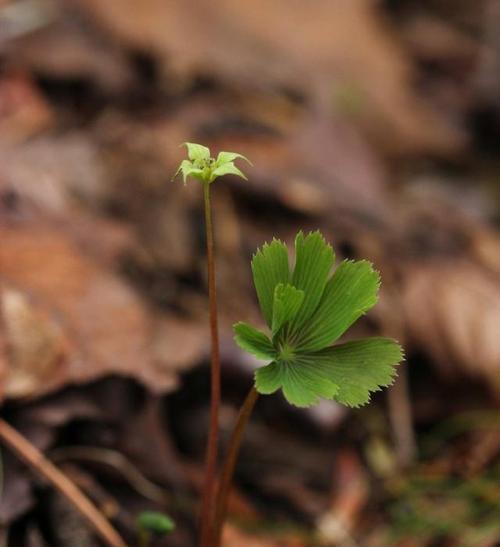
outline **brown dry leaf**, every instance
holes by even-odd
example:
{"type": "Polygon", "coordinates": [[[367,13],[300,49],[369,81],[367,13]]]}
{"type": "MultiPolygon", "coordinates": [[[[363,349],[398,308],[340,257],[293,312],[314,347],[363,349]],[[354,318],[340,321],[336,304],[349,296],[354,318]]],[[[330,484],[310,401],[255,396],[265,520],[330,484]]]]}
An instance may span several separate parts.
{"type": "Polygon", "coordinates": [[[414,54],[423,59],[435,61],[443,60],[454,61],[470,69],[478,52],[479,42],[448,20],[431,16],[426,12],[416,14],[404,21],[400,29],[402,37],[412,50],[414,54]]]}
{"type": "Polygon", "coordinates": [[[60,326],[48,315],[31,304],[25,294],[7,286],[3,290],[1,296],[1,309],[6,339],[9,365],[6,371],[4,386],[5,394],[9,397],[22,397],[31,394],[37,390],[39,383],[49,383],[58,376],[58,368],[68,356],[68,344],[60,326]]]}
{"type": "Polygon", "coordinates": [[[305,547],[306,544],[299,538],[292,537],[292,536],[273,539],[268,538],[268,534],[260,536],[252,535],[230,524],[226,524],[224,528],[222,543],[224,547],[305,547]]]}
{"type": "Polygon", "coordinates": [[[460,143],[461,137],[445,123],[441,117],[416,97],[411,87],[411,72],[401,47],[391,36],[373,4],[365,0],[315,1],[313,10],[308,3],[291,3],[284,0],[255,0],[251,2],[237,3],[227,0],[187,2],[176,2],[161,0],[115,0],[104,2],[97,0],[73,0],[129,48],[150,52],[159,57],[165,73],[173,67],[187,76],[206,74],[253,89],[257,87],[293,89],[301,94],[312,90],[313,98],[331,112],[336,108],[344,110],[344,101],[337,98],[352,94],[361,97],[362,108],[357,112],[365,128],[375,127],[376,136],[397,150],[405,149],[418,150],[430,147],[450,151],[460,143]]]}
{"type": "Polygon", "coordinates": [[[71,132],[62,136],[45,135],[14,145],[4,142],[0,142],[0,191],[14,193],[16,197],[26,201],[32,206],[54,216],[64,217],[75,202],[75,195],[90,203],[100,202],[105,188],[106,174],[102,168],[97,147],[86,135],[80,132],[71,132]]]}
{"type": "MultiPolygon", "coordinates": [[[[156,391],[166,390],[175,385],[176,376],[167,355],[176,355],[175,366],[182,366],[182,361],[177,354],[177,343],[183,343],[179,337],[162,353],[163,361],[159,362],[151,347],[155,326],[154,321],[132,290],[114,274],[104,269],[63,231],[60,226],[41,221],[37,223],[27,223],[1,226],[0,269],[2,293],[4,333],[7,356],[5,388],[7,397],[39,395],[67,383],[88,381],[104,375],[116,374],[134,377],[156,391]]],[[[186,358],[191,360],[194,355],[192,351],[186,358]]]]}
{"type": "Polygon", "coordinates": [[[62,4],[59,10],[54,10],[52,22],[44,25],[35,32],[28,32],[7,43],[5,50],[6,59],[17,67],[46,77],[91,83],[103,92],[114,94],[126,91],[133,82],[132,70],[124,53],[120,51],[102,35],[96,41],[96,35],[92,32],[71,12],[67,13],[62,4]]]}
{"type": "Polygon", "coordinates": [[[202,358],[208,354],[210,344],[208,330],[205,322],[171,316],[157,321],[155,327],[155,336],[152,342],[152,350],[159,360],[168,361],[170,367],[174,370],[182,371],[191,366],[202,358]]]}
{"type": "Polygon", "coordinates": [[[19,142],[51,127],[54,123],[54,115],[47,102],[28,76],[19,72],[7,74],[0,79],[0,132],[2,141],[19,142]]]}
{"type": "Polygon", "coordinates": [[[471,236],[472,251],[475,257],[478,258],[482,265],[498,276],[500,276],[500,234],[485,227],[478,226],[474,226],[471,236]]]}
{"type": "Polygon", "coordinates": [[[500,280],[498,276],[465,259],[458,259],[453,261],[420,265],[414,264],[410,270],[406,272],[405,286],[402,292],[403,303],[410,333],[415,342],[421,345],[436,361],[445,373],[452,374],[460,369],[473,376],[487,379],[500,388],[500,340],[498,334],[498,326],[500,322],[500,280]]]}

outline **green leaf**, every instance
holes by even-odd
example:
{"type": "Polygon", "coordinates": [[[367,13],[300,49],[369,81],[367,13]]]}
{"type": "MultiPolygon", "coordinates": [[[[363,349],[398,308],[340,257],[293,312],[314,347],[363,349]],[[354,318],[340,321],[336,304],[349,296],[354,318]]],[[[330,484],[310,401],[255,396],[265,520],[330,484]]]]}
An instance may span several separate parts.
{"type": "Polygon", "coordinates": [[[271,394],[281,388],[287,401],[297,407],[308,407],[317,403],[320,397],[331,399],[338,393],[339,389],[330,379],[321,374],[320,370],[306,362],[301,363],[295,362],[279,363],[274,362],[264,367],[258,369],[255,374],[255,388],[262,394],[271,394]]]}
{"type": "Polygon", "coordinates": [[[305,238],[303,233],[299,232],[295,240],[296,258],[296,262],[292,278],[292,284],[297,288],[304,291],[306,296],[302,307],[292,322],[292,332],[296,332],[307,320],[313,313],[319,303],[326,284],[329,273],[333,265],[334,259],[334,253],[332,247],[328,245],[319,231],[308,234],[305,238]]]}
{"type": "Polygon", "coordinates": [[[255,387],[261,394],[269,394],[281,389],[288,402],[299,407],[306,407],[317,403],[320,398],[333,399],[347,406],[359,406],[369,401],[370,394],[392,383],[395,376],[395,366],[402,358],[402,349],[395,341],[383,338],[374,338],[328,347],[338,338],[363,314],[376,303],[380,281],[378,273],[368,261],[344,261],[328,280],[335,254],[318,231],[305,236],[300,232],[296,239],[296,264],[292,275],[289,270],[287,247],[280,241],[275,240],[270,244],[265,244],[252,258],[252,271],[261,309],[272,334],[272,341],[263,333],[245,325],[240,346],[273,362],[255,371],[255,387]]]}
{"type": "Polygon", "coordinates": [[[272,316],[274,300],[274,292],[276,287],[279,283],[288,284],[290,275],[289,270],[287,249],[284,243],[278,240],[274,239],[270,244],[264,244],[262,248],[257,251],[252,260],[252,269],[254,282],[261,309],[268,326],[272,328],[272,316]]]}
{"type": "Polygon", "coordinates": [[[139,529],[154,533],[159,535],[163,535],[172,532],[175,528],[175,523],[170,517],[162,513],[154,511],[142,511],[137,519],[137,524],[139,529]]]}
{"type": "Polygon", "coordinates": [[[298,407],[308,407],[318,403],[320,398],[332,399],[339,391],[339,387],[332,381],[322,375],[320,370],[313,366],[309,366],[304,363],[294,362],[283,365],[283,393],[288,402],[298,407]]]}
{"type": "Polygon", "coordinates": [[[214,169],[211,174],[211,181],[215,180],[217,177],[226,175],[230,174],[238,176],[248,181],[247,177],[232,163],[230,162],[222,165],[214,169]]]}
{"type": "Polygon", "coordinates": [[[339,266],[326,286],[318,308],[299,334],[296,347],[301,351],[316,351],[329,345],[339,338],[353,323],[377,302],[377,295],[380,283],[379,275],[368,261],[344,261],[339,266]]]}
{"type": "Polygon", "coordinates": [[[274,362],[257,370],[255,374],[255,385],[260,394],[270,394],[281,388],[287,401],[298,407],[306,407],[316,404],[320,398],[333,399],[342,404],[353,407],[361,406],[369,401],[370,393],[392,384],[396,374],[395,367],[403,358],[402,349],[394,340],[374,337],[374,338],[349,342],[309,354],[298,354],[292,362],[280,363],[274,362]]]}
{"type": "Polygon", "coordinates": [[[259,359],[268,360],[274,359],[276,355],[276,351],[268,337],[263,332],[244,322],[240,322],[233,325],[233,330],[235,334],[235,341],[239,347],[255,356],[259,359]]]}
{"type": "Polygon", "coordinates": [[[236,159],[240,158],[244,160],[251,165],[253,165],[251,161],[248,158],[241,154],[232,152],[221,151],[218,155],[216,161],[216,167],[220,166],[227,163],[232,162],[236,159]]]}
{"type": "Polygon", "coordinates": [[[369,402],[370,393],[378,390],[393,383],[396,373],[395,367],[403,358],[403,351],[397,342],[391,339],[374,337],[367,339],[353,341],[331,347],[312,354],[300,356],[299,365],[307,364],[314,367],[318,373],[330,380],[340,388],[334,399],[347,406],[356,407],[369,402]]]}
{"type": "Polygon", "coordinates": [[[275,362],[273,362],[266,366],[258,368],[255,372],[255,386],[258,392],[262,394],[271,394],[278,390],[282,385],[280,365],[275,362]]]}
{"type": "Polygon", "coordinates": [[[274,337],[282,327],[286,323],[295,317],[303,302],[304,298],[304,291],[299,290],[290,284],[284,285],[283,283],[279,283],[275,288],[272,318],[272,336],[274,337]]]}
{"type": "Polygon", "coordinates": [[[210,150],[208,147],[195,143],[185,142],[182,146],[186,146],[188,152],[188,156],[191,161],[210,159],[210,150]]]}

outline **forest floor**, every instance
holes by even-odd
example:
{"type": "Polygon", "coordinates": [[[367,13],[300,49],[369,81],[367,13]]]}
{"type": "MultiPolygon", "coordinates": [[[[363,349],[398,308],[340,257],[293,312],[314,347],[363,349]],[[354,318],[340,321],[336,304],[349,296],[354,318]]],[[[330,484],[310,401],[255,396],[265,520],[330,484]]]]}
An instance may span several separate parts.
{"type": "MultiPolygon", "coordinates": [[[[500,336],[500,164],[500,3],[496,0],[445,2],[347,0],[285,3],[278,0],[176,2],[116,0],[0,0],[0,363],[4,417],[82,488],[133,546],[136,541],[136,515],[149,508],[164,511],[176,521],[176,531],[151,545],[195,546],[195,520],[201,485],[209,406],[209,353],[201,188],[170,180],[185,152],[177,146],[184,141],[202,142],[215,150],[236,150],[252,159],[248,182],[224,178],[214,192],[223,371],[222,446],[226,444],[238,407],[251,383],[256,362],[239,352],[231,339],[233,322],[259,320],[249,264],[254,249],[274,236],[290,242],[298,230],[321,229],[342,258],[368,258],[382,272],[381,302],[356,328],[355,334],[380,333],[400,339],[407,353],[395,386],[375,396],[372,405],[351,411],[331,402],[308,410],[293,409],[278,395],[261,398],[247,433],[238,467],[224,539],[226,547],[297,547],[337,545],[341,547],[493,547],[500,544],[500,336]]],[[[40,478],[2,447],[1,524],[4,544],[13,547],[90,547],[98,544],[79,514],[40,478]]]]}

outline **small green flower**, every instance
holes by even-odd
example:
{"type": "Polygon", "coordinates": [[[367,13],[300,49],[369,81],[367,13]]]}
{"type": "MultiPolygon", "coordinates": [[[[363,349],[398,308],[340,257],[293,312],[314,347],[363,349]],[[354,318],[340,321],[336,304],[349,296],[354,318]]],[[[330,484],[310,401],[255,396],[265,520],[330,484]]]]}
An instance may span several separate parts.
{"type": "Polygon", "coordinates": [[[235,175],[247,180],[246,176],[234,165],[234,161],[239,158],[243,159],[252,165],[250,161],[244,156],[238,153],[221,151],[218,155],[217,159],[210,157],[210,148],[199,144],[187,142],[183,144],[188,149],[188,160],[183,160],[174,176],[174,178],[180,173],[182,173],[184,185],[189,176],[204,182],[212,183],[217,178],[224,175],[231,174],[235,175]]]}
{"type": "Polygon", "coordinates": [[[330,276],[334,261],[334,251],[318,231],[305,236],[300,231],[295,240],[296,262],[292,272],[289,267],[287,246],[277,239],[259,249],[252,259],[253,277],[261,310],[270,331],[269,335],[243,322],[234,325],[235,341],[243,349],[259,359],[272,361],[255,372],[255,388],[262,394],[272,394],[281,388],[287,401],[299,407],[307,407],[317,403],[319,398],[332,399],[347,406],[358,407],[368,402],[371,393],[391,384],[395,376],[395,367],[403,358],[402,349],[395,340],[375,337],[333,345],[350,326],[375,305],[380,284],[379,275],[368,261],[343,261],[330,276]]]}

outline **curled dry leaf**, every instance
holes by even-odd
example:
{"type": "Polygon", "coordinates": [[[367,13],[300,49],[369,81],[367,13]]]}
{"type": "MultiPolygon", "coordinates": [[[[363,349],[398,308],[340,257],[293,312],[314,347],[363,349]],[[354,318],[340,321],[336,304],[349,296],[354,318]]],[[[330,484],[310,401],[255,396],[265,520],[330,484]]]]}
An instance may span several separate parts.
{"type": "Polygon", "coordinates": [[[6,287],[1,294],[1,309],[6,338],[8,345],[8,367],[5,373],[4,390],[8,397],[21,397],[32,394],[40,385],[49,384],[57,377],[59,367],[68,355],[68,343],[60,327],[54,319],[31,303],[26,295],[17,290],[6,287]]]}
{"type": "Polygon", "coordinates": [[[432,263],[425,265],[413,265],[406,275],[405,287],[402,294],[406,317],[411,336],[419,344],[434,358],[444,372],[451,375],[461,370],[473,376],[487,379],[500,389],[500,341],[498,335],[498,325],[500,321],[500,278],[472,262],[463,259],[444,263],[432,263]]]}
{"type": "MultiPolygon", "coordinates": [[[[68,383],[89,381],[102,376],[114,374],[134,377],[156,392],[172,388],[176,382],[175,368],[186,364],[178,354],[179,336],[160,352],[153,351],[152,344],[157,326],[155,321],[129,286],[116,275],[103,267],[55,225],[41,222],[1,226],[0,268],[2,313],[3,327],[2,331],[5,396],[11,397],[40,395],[68,383]],[[177,356],[169,363],[171,355],[177,356]]],[[[185,359],[195,360],[192,348],[201,347],[191,342],[191,350],[185,359]]]]}

